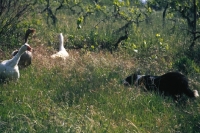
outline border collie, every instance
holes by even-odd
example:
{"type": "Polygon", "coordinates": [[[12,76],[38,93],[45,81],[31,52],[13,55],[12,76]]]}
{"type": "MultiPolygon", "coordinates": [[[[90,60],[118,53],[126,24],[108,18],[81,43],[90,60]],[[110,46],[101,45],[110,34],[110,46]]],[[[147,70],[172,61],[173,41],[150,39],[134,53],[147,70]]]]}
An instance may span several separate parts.
{"type": "Polygon", "coordinates": [[[165,74],[160,76],[141,75],[133,74],[129,76],[123,81],[124,85],[136,85],[134,86],[144,85],[147,90],[153,91],[157,91],[165,96],[171,96],[175,99],[181,98],[182,94],[188,95],[187,96],[192,98],[199,97],[198,91],[189,89],[188,80],[185,76],[180,73],[176,72],[169,72],[165,74]]]}

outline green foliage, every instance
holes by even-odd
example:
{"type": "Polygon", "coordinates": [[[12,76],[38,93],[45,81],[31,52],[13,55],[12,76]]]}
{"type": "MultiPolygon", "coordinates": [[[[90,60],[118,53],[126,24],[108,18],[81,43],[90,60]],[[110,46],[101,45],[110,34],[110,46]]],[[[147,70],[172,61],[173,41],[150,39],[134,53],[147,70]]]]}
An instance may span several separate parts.
{"type": "MultiPolygon", "coordinates": [[[[19,22],[24,21],[26,21],[26,17],[28,13],[31,13],[32,7],[33,6],[35,5],[35,1],[32,1],[28,0],[25,2],[13,0],[9,0],[7,1],[1,2],[0,13],[0,43],[4,45],[2,46],[1,44],[0,48],[9,48],[13,47],[12,48],[20,43],[20,46],[22,41],[21,34],[25,35],[24,34],[24,30],[21,30],[21,28],[19,22]]],[[[23,28],[28,28],[29,25],[24,25],[23,28]]]]}
{"type": "Polygon", "coordinates": [[[185,30],[189,31],[189,32],[191,35],[192,40],[191,42],[190,49],[193,49],[196,42],[196,40],[200,38],[198,30],[199,30],[198,25],[199,25],[198,21],[200,17],[199,15],[200,11],[200,3],[195,0],[184,0],[182,1],[178,0],[174,1],[169,0],[171,1],[150,0],[152,1],[148,1],[148,6],[149,6],[156,9],[157,10],[156,8],[162,9],[163,7],[163,27],[165,27],[165,19],[168,18],[169,18],[175,21],[176,21],[178,17],[178,21],[180,16],[181,19],[184,19],[187,24],[187,28],[182,28],[185,30]]]}
{"type": "Polygon", "coordinates": [[[176,60],[174,64],[173,63],[174,66],[177,70],[182,72],[186,74],[193,73],[200,73],[200,67],[192,60],[187,57],[181,57],[177,60],[176,60]]]}

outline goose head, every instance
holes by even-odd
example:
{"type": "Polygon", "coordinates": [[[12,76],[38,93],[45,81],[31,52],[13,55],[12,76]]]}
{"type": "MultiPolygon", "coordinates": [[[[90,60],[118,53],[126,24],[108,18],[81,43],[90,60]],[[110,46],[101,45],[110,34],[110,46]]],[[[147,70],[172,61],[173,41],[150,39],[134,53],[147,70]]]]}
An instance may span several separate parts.
{"type": "Polygon", "coordinates": [[[18,54],[22,55],[25,51],[27,51],[31,52],[32,50],[32,49],[29,44],[25,43],[26,44],[22,45],[20,49],[18,50],[13,51],[12,55],[14,56],[18,54]]]}
{"type": "MultiPolygon", "coordinates": [[[[31,66],[32,59],[33,55],[32,57],[32,52],[26,50],[21,56],[19,61],[18,64],[19,69],[22,69],[29,66],[30,64],[31,66]]],[[[15,50],[12,54],[12,56],[15,56],[18,52],[18,50],[15,50]]]]}
{"type": "Polygon", "coordinates": [[[26,44],[22,45],[17,54],[22,55],[26,50],[31,52],[32,50],[32,49],[29,44],[25,43],[26,44]]]}
{"type": "Polygon", "coordinates": [[[31,53],[32,49],[29,44],[25,43],[25,44],[21,46],[21,47],[18,51],[17,53],[9,62],[10,65],[13,66],[17,65],[20,59],[20,58],[25,51],[30,51],[31,53]]]}
{"type": "Polygon", "coordinates": [[[25,43],[28,43],[28,38],[30,34],[34,35],[36,31],[35,29],[31,28],[30,28],[26,31],[25,36],[25,43]]]}

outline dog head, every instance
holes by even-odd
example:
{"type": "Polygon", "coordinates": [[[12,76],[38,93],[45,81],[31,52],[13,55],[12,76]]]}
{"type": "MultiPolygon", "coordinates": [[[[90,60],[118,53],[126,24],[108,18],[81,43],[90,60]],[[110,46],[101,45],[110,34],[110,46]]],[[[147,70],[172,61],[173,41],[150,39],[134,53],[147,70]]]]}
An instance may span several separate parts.
{"type": "Polygon", "coordinates": [[[141,84],[143,81],[143,76],[145,75],[138,75],[134,73],[134,74],[131,75],[127,77],[123,80],[123,84],[127,86],[133,85],[137,86],[141,84]]]}

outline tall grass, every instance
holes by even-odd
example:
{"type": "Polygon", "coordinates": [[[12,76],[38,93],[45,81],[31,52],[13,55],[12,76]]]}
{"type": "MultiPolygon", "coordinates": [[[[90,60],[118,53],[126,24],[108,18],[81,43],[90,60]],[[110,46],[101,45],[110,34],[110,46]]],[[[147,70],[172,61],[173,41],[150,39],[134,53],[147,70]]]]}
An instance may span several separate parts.
{"type": "MultiPolygon", "coordinates": [[[[71,43],[87,43],[82,41],[90,32],[84,33],[91,30],[90,25],[96,23],[90,19],[86,29],[77,30],[75,25],[76,19],[72,16],[61,16],[63,17],[56,27],[40,27],[43,23],[36,25],[37,31],[37,39],[30,41],[31,46],[35,49],[33,53],[34,57],[32,65],[25,69],[20,71],[21,77],[17,82],[10,82],[6,84],[0,84],[0,131],[5,133],[10,132],[33,132],[42,133],[46,132],[50,133],[61,132],[107,132],[111,133],[116,132],[136,132],[140,133],[147,132],[178,132],[197,133],[200,129],[200,99],[195,100],[185,97],[184,102],[176,103],[170,98],[164,98],[156,93],[143,91],[142,87],[124,87],[121,82],[126,76],[138,70],[145,74],[154,74],[159,75],[168,71],[177,70],[172,64],[182,55],[188,38],[183,34],[179,34],[179,31],[170,34],[168,29],[161,30],[160,17],[153,20],[150,26],[142,23],[140,27],[135,27],[133,24],[130,34],[129,39],[121,44],[121,48],[112,54],[107,50],[97,51],[93,50],[89,51],[83,48],[79,50],[68,50],[70,57],[65,62],[61,60],[53,60],[48,57],[55,52],[53,49],[58,43],[56,36],[57,32],[63,32],[65,37],[65,45],[68,49],[71,43]],[[139,51],[136,53],[129,47],[133,47],[139,51]],[[126,48],[123,46],[131,46],[126,48]]],[[[199,81],[197,80],[198,74],[190,73],[188,75],[191,82],[190,86],[200,91],[199,86],[199,81]]],[[[106,28],[97,34],[103,38],[109,29],[106,28]]],[[[107,34],[108,41],[111,37],[111,34],[107,34]]]]}

